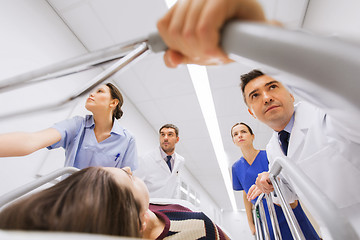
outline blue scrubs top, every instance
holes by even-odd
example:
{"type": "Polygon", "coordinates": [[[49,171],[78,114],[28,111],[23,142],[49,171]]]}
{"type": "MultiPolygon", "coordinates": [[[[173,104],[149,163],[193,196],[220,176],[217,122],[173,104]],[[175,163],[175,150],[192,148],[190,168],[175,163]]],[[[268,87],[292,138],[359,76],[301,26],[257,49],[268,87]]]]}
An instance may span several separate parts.
{"type": "MultiPolygon", "coordinates": [[[[255,159],[251,165],[248,164],[246,160],[242,157],[236,162],[234,163],[232,167],[233,189],[238,191],[243,190],[247,193],[250,187],[254,184],[259,173],[266,171],[268,171],[268,161],[266,151],[262,150],[258,153],[255,159]]],[[[295,216],[306,239],[320,239],[301,207],[300,202],[297,207],[293,210],[295,216]]],[[[281,207],[274,205],[281,233],[282,239],[293,239],[291,232],[287,223],[281,207]]],[[[268,211],[267,204],[265,199],[263,199],[264,208],[266,216],[267,222],[269,226],[270,239],[274,239],[270,217],[268,211]]],[[[257,198],[251,201],[255,205],[257,198]]]]}
{"type": "Polygon", "coordinates": [[[131,167],[132,171],[136,169],[138,165],[137,153],[135,141],[134,137],[115,120],[109,137],[98,144],[94,131],[95,123],[92,115],[88,115],[84,118],[79,116],[56,123],[53,127],[61,133],[61,140],[58,142],[48,147],[48,149],[52,149],[62,147],[65,149],[65,166],[73,166],[80,169],[92,166],[115,167],[121,168],[127,166],[131,167]]]}
{"type": "MultiPolygon", "coordinates": [[[[249,165],[247,161],[242,157],[236,162],[234,163],[232,167],[233,185],[233,189],[238,191],[243,190],[247,193],[250,187],[254,184],[259,173],[266,171],[268,171],[268,162],[266,152],[267,151],[261,150],[256,157],[252,165],[249,165]]],[[[254,205],[256,203],[256,199],[255,199],[251,201],[254,205]]]]}

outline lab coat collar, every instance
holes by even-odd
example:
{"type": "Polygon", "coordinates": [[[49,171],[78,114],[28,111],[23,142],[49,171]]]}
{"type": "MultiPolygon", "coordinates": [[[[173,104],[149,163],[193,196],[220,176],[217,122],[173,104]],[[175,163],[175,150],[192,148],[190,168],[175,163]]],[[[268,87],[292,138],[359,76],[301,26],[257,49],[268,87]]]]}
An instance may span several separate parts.
{"type": "Polygon", "coordinates": [[[299,102],[299,103],[295,105],[295,109],[294,124],[290,135],[288,153],[288,157],[290,158],[295,154],[297,150],[303,143],[305,138],[303,137],[306,135],[307,131],[311,124],[310,117],[313,113],[306,107],[306,103],[299,102]]]}
{"type": "MultiPolygon", "coordinates": [[[[182,165],[183,161],[184,161],[182,157],[178,157],[178,154],[175,152],[171,155],[174,161],[173,167],[172,169],[172,173],[170,174],[177,174],[178,171],[180,166],[182,165]]],[[[168,171],[168,167],[165,161],[164,162],[164,157],[167,156],[165,152],[162,149],[160,145],[159,148],[159,152],[158,150],[159,156],[156,160],[158,162],[163,162],[159,164],[161,165],[161,167],[167,171],[168,171]],[[164,154],[166,155],[163,155],[164,154]]]]}
{"type": "MultiPolygon", "coordinates": [[[[168,156],[161,147],[160,145],[159,147],[161,156],[165,161],[167,159],[164,159],[168,156]]],[[[172,159],[176,160],[175,159],[175,152],[171,155],[172,159]]]]}

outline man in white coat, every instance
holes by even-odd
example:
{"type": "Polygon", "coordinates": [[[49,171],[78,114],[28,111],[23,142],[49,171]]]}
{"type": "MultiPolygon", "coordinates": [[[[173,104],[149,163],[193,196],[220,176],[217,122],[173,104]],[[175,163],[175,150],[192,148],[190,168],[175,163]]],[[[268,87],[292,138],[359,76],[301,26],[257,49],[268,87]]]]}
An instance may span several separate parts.
{"type": "Polygon", "coordinates": [[[160,146],[152,151],[139,158],[139,168],[133,173],[144,181],[148,188],[151,198],[178,198],[180,181],[179,177],[179,173],[184,163],[184,158],[175,152],[175,146],[179,141],[179,130],[174,124],[166,124],[159,129],[159,134],[160,146]]]}
{"type": "MultiPolygon", "coordinates": [[[[250,114],[272,128],[274,132],[266,148],[270,165],[279,156],[287,159],[297,164],[300,168],[313,182],[350,220],[354,226],[360,223],[360,193],[357,180],[360,175],[360,164],[358,160],[360,152],[360,136],[359,127],[354,124],[349,126],[340,118],[328,114],[322,110],[306,102],[300,102],[294,106],[294,97],[280,82],[257,70],[254,70],[241,76],[241,85],[245,102],[249,109],[250,114]],[[354,131],[349,134],[348,127],[354,131]],[[282,139],[285,133],[287,139],[282,139]]],[[[273,187],[270,183],[268,172],[260,173],[255,184],[248,192],[249,199],[253,199],[261,192],[269,193],[273,191],[273,187]]],[[[297,199],[297,195],[293,193],[289,198],[291,202],[297,199]]],[[[289,181],[291,186],[291,176],[283,175],[285,181],[289,181]]]]}

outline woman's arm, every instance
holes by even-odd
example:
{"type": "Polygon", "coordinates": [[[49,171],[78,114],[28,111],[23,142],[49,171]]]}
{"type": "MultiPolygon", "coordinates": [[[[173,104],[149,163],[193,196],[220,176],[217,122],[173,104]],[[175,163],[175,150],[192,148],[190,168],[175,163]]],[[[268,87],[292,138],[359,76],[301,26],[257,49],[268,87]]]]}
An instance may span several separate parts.
{"type": "Polygon", "coordinates": [[[7,157],[22,156],[27,155],[36,151],[40,149],[51,145],[61,140],[61,134],[56,129],[52,128],[47,129],[36,132],[29,133],[25,132],[18,132],[3,134],[0,135],[0,157],[7,157]]]}
{"type": "Polygon", "coordinates": [[[247,199],[247,195],[245,191],[243,191],[243,198],[246,211],[248,223],[252,234],[254,235],[255,233],[255,226],[252,211],[252,203],[247,199]]]}

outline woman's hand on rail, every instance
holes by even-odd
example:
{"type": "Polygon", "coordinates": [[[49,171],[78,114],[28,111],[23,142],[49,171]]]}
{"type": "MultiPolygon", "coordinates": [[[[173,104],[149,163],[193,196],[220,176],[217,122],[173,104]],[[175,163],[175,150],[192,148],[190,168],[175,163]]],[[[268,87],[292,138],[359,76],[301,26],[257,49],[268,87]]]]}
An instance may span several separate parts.
{"type": "Polygon", "coordinates": [[[250,188],[247,194],[247,197],[248,201],[254,200],[255,198],[259,196],[262,192],[257,186],[258,185],[253,184],[250,188]]]}
{"type": "Polygon", "coordinates": [[[178,0],[176,4],[167,12],[168,13],[157,22],[157,27],[162,38],[169,48],[164,55],[165,64],[169,67],[175,67],[182,63],[186,64],[190,63],[204,65],[211,65],[232,62],[219,47],[220,35],[220,30],[226,21],[233,18],[251,21],[260,21],[265,22],[265,16],[261,6],[256,0],[178,0]]]}

